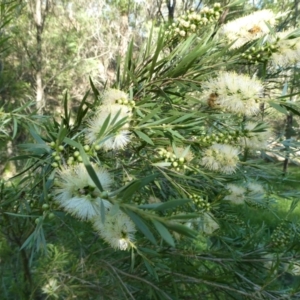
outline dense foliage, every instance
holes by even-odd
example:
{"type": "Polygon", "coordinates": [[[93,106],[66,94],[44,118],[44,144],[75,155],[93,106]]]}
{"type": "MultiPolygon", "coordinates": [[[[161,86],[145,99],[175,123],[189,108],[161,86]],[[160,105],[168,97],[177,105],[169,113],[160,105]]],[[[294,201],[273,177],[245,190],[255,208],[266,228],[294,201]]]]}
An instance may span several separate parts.
{"type": "MultiPolygon", "coordinates": [[[[10,164],[14,163],[15,171],[10,179],[2,178],[0,182],[0,229],[1,299],[265,299],[298,299],[300,283],[300,229],[297,218],[299,193],[287,171],[288,161],[297,160],[299,129],[296,121],[300,113],[299,100],[299,70],[300,38],[296,23],[291,27],[284,12],[265,9],[237,14],[240,3],[214,4],[187,10],[175,18],[151,27],[137,52],[135,40],[129,42],[126,54],[116,59],[116,78],[103,84],[90,78],[90,89],[80,101],[74,103],[68,93],[64,94],[61,114],[50,113],[40,114],[40,107],[34,110],[32,101],[13,108],[6,103],[0,112],[1,147],[18,145],[17,154],[11,155],[10,164]],[[276,162],[281,156],[284,161],[283,172],[276,162]]],[[[3,28],[8,24],[18,5],[6,2],[3,6],[3,28]]],[[[76,56],[71,42],[62,40],[54,29],[51,36],[67,46],[71,57],[76,56]]],[[[64,77],[56,87],[64,84],[71,86],[72,77],[64,77]]],[[[66,36],[76,40],[79,33],[71,30],[66,36]]],[[[0,46],[5,52],[6,37],[2,34],[0,46]]],[[[68,66],[72,75],[81,70],[76,67],[68,66]]],[[[120,14],[125,15],[122,0],[120,4],[120,14]]],[[[50,68],[53,60],[43,62],[50,68]]],[[[43,68],[45,78],[50,75],[43,68]]],[[[10,47],[8,55],[14,52],[10,47]]]]}

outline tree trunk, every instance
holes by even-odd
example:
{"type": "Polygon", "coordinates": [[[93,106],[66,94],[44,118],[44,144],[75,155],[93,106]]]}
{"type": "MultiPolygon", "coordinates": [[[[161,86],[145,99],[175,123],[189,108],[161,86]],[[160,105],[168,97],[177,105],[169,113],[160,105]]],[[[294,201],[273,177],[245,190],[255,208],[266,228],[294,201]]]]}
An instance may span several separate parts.
{"type": "MultiPolygon", "coordinates": [[[[285,136],[287,140],[290,139],[291,139],[293,130],[293,116],[291,112],[287,115],[286,122],[286,132],[285,136]]],[[[283,172],[285,175],[288,169],[288,167],[290,152],[289,154],[290,147],[288,146],[286,146],[286,157],[283,164],[283,172]]]]}
{"type": "Polygon", "coordinates": [[[36,105],[37,111],[40,115],[41,114],[43,113],[43,109],[45,105],[44,92],[43,82],[42,69],[42,64],[43,60],[42,53],[42,44],[43,22],[44,24],[42,9],[42,0],[36,0],[35,15],[36,37],[36,92],[36,105]]]}
{"type": "Polygon", "coordinates": [[[174,18],[175,7],[176,5],[176,0],[168,0],[167,2],[168,14],[168,18],[169,22],[172,22],[174,18]]]}

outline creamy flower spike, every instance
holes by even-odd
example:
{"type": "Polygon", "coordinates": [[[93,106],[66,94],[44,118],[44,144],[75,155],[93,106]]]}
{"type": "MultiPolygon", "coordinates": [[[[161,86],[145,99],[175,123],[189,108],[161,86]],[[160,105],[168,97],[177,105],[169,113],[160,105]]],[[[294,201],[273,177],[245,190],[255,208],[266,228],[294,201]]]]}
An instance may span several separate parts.
{"type": "Polygon", "coordinates": [[[271,134],[270,130],[268,130],[260,132],[250,132],[256,127],[257,123],[249,122],[245,124],[245,129],[249,131],[246,137],[241,137],[239,141],[240,145],[246,148],[251,149],[263,149],[267,148],[268,142],[269,137],[270,139],[271,134]]]}
{"type": "Polygon", "coordinates": [[[220,227],[219,226],[218,224],[209,213],[204,213],[202,219],[201,217],[202,224],[202,228],[203,232],[207,234],[211,234],[216,230],[220,227]]]}
{"type": "Polygon", "coordinates": [[[225,37],[229,43],[233,44],[229,47],[232,49],[238,48],[253,40],[260,38],[264,36],[270,32],[268,25],[272,27],[275,25],[278,17],[275,13],[270,10],[261,10],[251,14],[237,19],[227,23],[220,30],[219,34],[221,38],[225,37]]]}
{"type": "Polygon", "coordinates": [[[227,184],[226,188],[229,192],[230,194],[224,197],[224,200],[227,200],[235,204],[240,204],[244,203],[245,199],[246,189],[240,186],[239,186],[232,184],[227,184]]]}
{"type": "Polygon", "coordinates": [[[120,90],[114,89],[109,89],[104,92],[104,93],[102,101],[102,105],[111,105],[124,103],[128,102],[128,95],[124,92],[120,90]]]}
{"type": "MultiPolygon", "coordinates": [[[[65,168],[58,172],[59,179],[58,182],[58,186],[54,190],[55,199],[65,211],[78,218],[84,220],[88,220],[100,214],[102,203],[107,210],[111,205],[108,201],[100,198],[101,193],[90,177],[84,165],[80,164],[72,168],[65,168]]],[[[112,182],[110,175],[106,169],[95,166],[93,166],[97,176],[104,190],[108,190],[112,182]]]]}
{"type": "Polygon", "coordinates": [[[201,165],[210,170],[219,172],[227,174],[231,174],[235,172],[239,158],[238,159],[239,150],[229,145],[219,144],[214,144],[203,152],[203,156],[201,161],[201,165]]]}
{"type": "Polygon", "coordinates": [[[105,150],[116,150],[123,149],[127,145],[130,140],[130,131],[126,130],[129,126],[127,122],[119,128],[118,131],[112,133],[108,131],[116,124],[116,123],[125,118],[130,119],[132,112],[130,107],[123,105],[113,104],[115,105],[108,105],[102,106],[98,112],[88,123],[89,127],[86,131],[86,138],[87,142],[93,144],[97,145],[105,150]],[[100,138],[99,134],[105,121],[110,114],[110,120],[106,130],[100,138]]]}
{"type": "Polygon", "coordinates": [[[132,242],[133,243],[136,230],[135,226],[129,217],[121,211],[114,214],[108,212],[105,216],[105,220],[103,224],[101,217],[96,217],[93,221],[93,225],[95,229],[99,234],[107,243],[111,245],[112,248],[122,250],[126,250],[131,247],[132,242]]]}
{"type": "Polygon", "coordinates": [[[269,40],[274,46],[276,50],[272,52],[271,59],[273,65],[283,67],[287,67],[299,62],[300,60],[300,37],[294,38],[289,38],[294,29],[292,29],[285,31],[276,33],[276,35],[269,38],[269,40]]]}
{"type": "Polygon", "coordinates": [[[262,185],[259,184],[254,182],[251,182],[247,184],[248,196],[249,197],[263,197],[265,193],[265,191],[262,185]]]}
{"type": "Polygon", "coordinates": [[[240,114],[250,116],[258,113],[260,109],[259,104],[259,98],[262,97],[263,91],[263,85],[258,79],[252,78],[246,75],[238,74],[234,72],[223,72],[217,77],[211,79],[203,84],[204,91],[203,96],[206,99],[210,99],[212,94],[215,95],[214,100],[214,107],[218,107],[232,113],[240,114]]]}

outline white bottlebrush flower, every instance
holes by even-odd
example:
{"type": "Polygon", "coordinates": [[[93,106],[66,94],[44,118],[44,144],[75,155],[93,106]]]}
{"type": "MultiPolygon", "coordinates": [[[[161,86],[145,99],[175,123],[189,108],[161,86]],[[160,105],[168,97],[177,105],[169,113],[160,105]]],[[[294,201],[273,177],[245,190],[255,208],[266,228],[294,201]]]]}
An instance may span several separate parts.
{"type": "Polygon", "coordinates": [[[279,18],[270,10],[260,10],[249,15],[239,18],[228,23],[222,26],[219,33],[221,39],[225,37],[229,43],[232,43],[231,48],[232,49],[238,48],[249,42],[262,37],[270,32],[268,25],[272,27],[276,24],[276,18],[279,18]]]}
{"type": "Polygon", "coordinates": [[[127,215],[121,211],[114,214],[109,212],[105,216],[105,220],[103,223],[101,218],[97,217],[93,219],[93,225],[95,229],[99,234],[107,243],[111,245],[112,248],[122,250],[126,250],[131,247],[134,240],[134,235],[136,231],[135,225],[127,215]]]}
{"type": "Polygon", "coordinates": [[[169,153],[171,154],[169,155],[176,155],[172,157],[175,158],[179,159],[177,160],[184,162],[182,161],[190,162],[194,157],[192,152],[191,152],[189,147],[187,148],[180,147],[176,147],[173,149],[172,147],[168,147],[167,150],[166,154],[169,153]]]}
{"type": "MultiPolygon", "coordinates": [[[[269,254],[263,256],[263,257],[265,260],[263,264],[266,269],[269,270],[274,269],[274,268],[278,262],[277,261],[278,259],[275,254],[273,254],[269,253],[269,254]]],[[[273,270],[276,272],[277,274],[277,270],[273,270]]]]}
{"type": "Polygon", "coordinates": [[[300,60],[300,37],[294,38],[289,38],[294,29],[292,29],[282,32],[278,32],[275,36],[271,36],[269,40],[276,50],[273,51],[270,59],[274,66],[287,67],[299,62],[300,60]]]}
{"type": "Polygon", "coordinates": [[[60,287],[60,286],[57,279],[53,278],[50,278],[48,282],[42,288],[43,293],[48,295],[50,298],[51,296],[57,299],[59,298],[58,294],[57,293],[60,287]]]}
{"type": "MultiPolygon", "coordinates": [[[[116,133],[113,138],[112,145],[111,149],[122,149],[129,143],[130,139],[130,132],[127,130],[123,130],[116,132],[116,133]]],[[[104,149],[107,148],[104,142],[104,149]]]]}
{"type": "Polygon", "coordinates": [[[154,204],[155,203],[161,203],[161,200],[158,198],[154,196],[150,196],[148,200],[148,203],[154,204]]]}
{"type": "Polygon", "coordinates": [[[104,93],[102,101],[102,105],[106,105],[123,104],[123,103],[126,104],[128,103],[128,95],[124,92],[120,90],[116,89],[109,89],[104,92],[104,93]]]}
{"type": "Polygon", "coordinates": [[[239,150],[229,145],[219,144],[213,144],[212,146],[205,150],[201,161],[201,165],[210,170],[219,172],[227,174],[231,174],[235,172],[239,158],[238,159],[239,150]]]}
{"type": "Polygon", "coordinates": [[[235,204],[240,204],[244,203],[245,199],[246,189],[240,186],[238,186],[234,184],[227,184],[226,188],[229,192],[230,194],[224,197],[224,200],[227,200],[235,204]]]}
{"type": "Polygon", "coordinates": [[[215,230],[219,229],[219,225],[213,218],[209,213],[205,213],[204,212],[203,217],[199,218],[201,219],[201,224],[202,224],[201,228],[204,233],[208,234],[212,234],[215,230]]]}
{"type": "Polygon", "coordinates": [[[116,150],[123,149],[127,145],[130,140],[129,135],[129,131],[125,129],[129,126],[127,122],[114,132],[110,131],[113,126],[119,121],[125,118],[130,119],[132,113],[131,109],[127,106],[115,104],[116,105],[110,105],[102,106],[98,112],[88,123],[89,126],[86,131],[86,139],[88,143],[94,144],[106,150],[116,150]],[[110,114],[110,120],[105,132],[104,131],[100,137],[99,134],[103,125],[105,121],[110,114]]]}
{"type": "Polygon", "coordinates": [[[259,112],[260,109],[259,104],[259,98],[261,98],[263,94],[263,85],[258,79],[252,78],[246,75],[238,74],[234,72],[223,72],[217,77],[211,79],[203,84],[204,91],[203,96],[204,98],[209,100],[211,97],[211,95],[214,95],[214,106],[219,107],[233,113],[249,116],[253,115],[259,112]]]}
{"type": "Polygon", "coordinates": [[[268,139],[269,139],[271,134],[270,130],[268,130],[260,132],[250,132],[258,125],[255,123],[251,122],[247,122],[244,128],[248,131],[247,136],[241,137],[239,140],[240,145],[246,148],[253,149],[264,149],[267,147],[268,143],[268,139]]]}
{"type": "MultiPolygon", "coordinates": [[[[59,179],[57,181],[58,185],[54,190],[54,195],[55,199],[63,209],[82,220],[90,219],[97,215],[100,215],[102,202],[106,209],[112,205],[106,200],[100,198],[101,193],[87,172],[86,168],[82,163],[74,167],[62,169],[62,170],[58,172],[59,179]]],[[[104,190],[108,190],[112,182],[111,176],[106,169],[95,166],[93,167],[98,178],[104,190]]]]}
{"type": "Polygon", "coordinates": [[[255,182],[251,182],[247,184],[248,197],[252,197],[259,198],[263,197],[265,195],[265,191],[262,185],[258,183],[255,182]]]}
{"type": "Polygon", "coordinates": [[[288,265],[288,263],[284,263],[283,265],[285,272],[287,272],[295,276],[300,276],[300,261],[296,261],[292,260],[288,265]]]}

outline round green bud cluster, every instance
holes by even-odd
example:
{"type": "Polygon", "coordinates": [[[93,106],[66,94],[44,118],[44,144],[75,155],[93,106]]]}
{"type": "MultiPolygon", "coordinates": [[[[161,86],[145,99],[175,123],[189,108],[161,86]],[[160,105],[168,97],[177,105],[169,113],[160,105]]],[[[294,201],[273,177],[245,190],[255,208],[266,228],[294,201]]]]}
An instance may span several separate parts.
{"type": "Polygon", "coordinates": [[[211,8],[206,7],[196,13],[193,9],[188,11],[183,16],[178,17],[177,21],[172,23],[167,29],[165,34],[172,38],[177,38],[182,39],[196,32],[204,26],[208,24],[216,22],[219,18],[221,14],[222,10],[220,3],[215,3],[213,7],[211,8]]]}
{"type": "Polygon", "coordinates": [[[260,203],[253,200],[248,200],[250,199],[246,200],[247,205],[251,207],[257,209],[259,209],[263,210],[268,208],[266,204],[260,203]]]}
{"type": "Polygon", "coordinates": [[[130,102],[127,98],[121,98],[117,100],[116,99],[116,104],[122,105],[126,105],[131,107],[135,107],[135,101],[131,100],[130,102]]]}
{"type": "Polygon", "coordinates": [[[290,228],[283,223],[280,224],[280,225],[276,227],[272,234],[271,239],[272,242],[275,247],[284,247],[288,245],[292,238],[293,238],[294,234],[290,228]]]}
{"type": "Polygon", "coordinates": [[[260,47],[252,47],[247,50],[241,55],[243,59],[247,60],[250,64],[256,64],[268,61],[272,54],[278,50],[278,47],[276,43],[274,44],[268,44],[264,46],[260,47]]]}
{"type": "Polygon", "coordinates": [[[186,159],[183,157],[179,157],[179,158],[174,154],[164,149],[159,149],[158,154],[160,158],[164,159],[165,162],[170,162],[172,167],[177,171],[183,170],[187,168],[186,163],[185,165],[186,159]]]}
{"type": "Polygon", "coordinates": [[[226,132],[224,133],[220,132],[209,134],[205,134],[201,136],[198,138],[198,142],[202,144],[202,145],[209,146],[215,143],[228,144],[234,144],[237,142],[238,142],[240,135],[239,131],[234,131],[236,132],[226,132]]]}
{"type": "Polygon", "coordinates": [[[222,212],[219,211],[214,213],[217,218],[227,222],[229,223],[233,223],[241,227],[245,228],[246,226],[244,221],[242,220],[237,216],[233,214],[229,214],[222,212]]]}
{"type": "Polygon", "coordinates": [[[197,211],[202,211],[207,212],[205,211],[210,211],[211,207],[210,203],[209,203],[203,199],[200,195],[194,194],[192,194],[190,198],[191,198],[195,206],[197,211]]]}
{"type": "Polygon", "coordinates": [[[237,216],[232,214],[228,214],[226,217],[226,219],[227,221],[235,224],[241,227],[245,227],[245,222],[242,220],[237,216]]]}
{"type": "Polygon", "coordinates": [[[64,150],[64,146],[63,145],[59,145],[55,142],[53,141],[48,145],[54,150],[51,154],[53,162],[51,164],[52,167],[55,168],[59,167],[61,162],[62,156],[61,152],[65,151],[64,150]]]}
{"type": "MultiPolygon", "coordinates": [[[[76,163],[81,163],[83,160],[81,156],[79,151],[75,150],[77,151],[74,151],[73,155],[68,157],[67,164],[70,165],[74,165],[76,163]]],[[[83,148],[85,152],[89,152],[91,149],[92,148],[88,145],[85,145],[83,148]]]]}
{"type": "Polygon", "coordinates": [[[145,204],[146,200],[145,202],[145,197],[142,197],[142,195],[137,195],[132,198],[134,199],[132,199],[134,203],[138,205],[145,204]]]}

